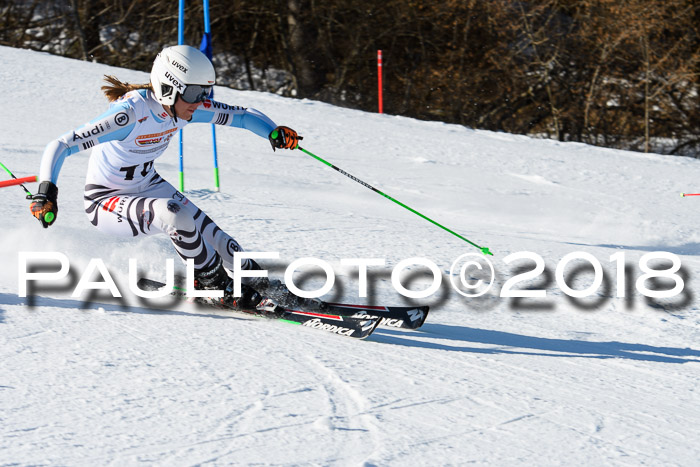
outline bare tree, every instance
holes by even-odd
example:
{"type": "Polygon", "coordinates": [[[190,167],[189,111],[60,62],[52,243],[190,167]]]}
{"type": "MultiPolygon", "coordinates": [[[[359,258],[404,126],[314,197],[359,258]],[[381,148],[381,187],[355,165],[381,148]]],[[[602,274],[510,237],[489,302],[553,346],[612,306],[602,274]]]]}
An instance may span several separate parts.
{"type": "MultiPolygon", "coordinates": [[[[419,118],[454,122],[475,127],[650,151],[698,155],[700,147],[700,6],[699,0],[384,0],[211,0],[212,35],[220,82],[315,99],[366,110],[376,110],[376,49],[384,50],[384,111],[419,118]]],[[[171,0],[0,0],[0,44],[28,48],[147,71],[159,49],[177,42],[177,8],[171,0]]],[[[203,31],[201,2],[187,2],[186,44],[198,45],[203,31]]]]}

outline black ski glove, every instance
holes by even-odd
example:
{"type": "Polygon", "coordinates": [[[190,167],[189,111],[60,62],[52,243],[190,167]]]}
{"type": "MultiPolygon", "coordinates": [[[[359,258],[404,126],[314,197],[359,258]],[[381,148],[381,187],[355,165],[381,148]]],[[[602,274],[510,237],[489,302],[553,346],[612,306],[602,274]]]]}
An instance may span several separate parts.
{"type": "Polygon", "coordinates": [[[269,139],[274,151],[276,148],[287,149],[295,149],[298,145],[299,141],[303,139],[303,137],[299,136],[295,130],[285,126],[279,126],[270,133],[269,139]]]}
{"type": "Polygon", "coordinates": [[[40,182],[38,193],[30,197],[32,201],[30,208],[32,215],[36,217],[42,224],[43,228],[47,228],[55,222],[58,209],[57,208],[57,196],[58,190],[55,184],[49,181],[40,182]]]}

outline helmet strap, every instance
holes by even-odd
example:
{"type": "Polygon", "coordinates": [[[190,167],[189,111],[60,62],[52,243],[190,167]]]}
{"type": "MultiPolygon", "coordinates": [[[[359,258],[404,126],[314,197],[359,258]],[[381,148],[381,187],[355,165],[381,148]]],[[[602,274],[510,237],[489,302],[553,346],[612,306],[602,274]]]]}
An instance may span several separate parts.
{"type": "Polygon", "coordinates": [[[176,96],[174,101],[173,103],[170,107],[171,112],[173,115],[173,117],[176,124],[177,122],[177,116],[175,107],[175,103],[176,103],[179,97],[179,92],[176,92],[176,96]]]}

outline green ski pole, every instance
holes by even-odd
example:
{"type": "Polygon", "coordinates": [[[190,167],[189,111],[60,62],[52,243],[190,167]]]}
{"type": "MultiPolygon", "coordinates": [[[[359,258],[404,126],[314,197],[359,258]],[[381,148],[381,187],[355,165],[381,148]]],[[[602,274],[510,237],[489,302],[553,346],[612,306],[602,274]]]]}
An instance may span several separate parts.
{"type": "MultiPolygon", "coordinates": [[[[45,214],[44,219],[45,221],[50,223],[54,220],[55,216],[53,212],[49,212],[45,214]]],[[[17,180],[23,180],[18,178],[0,161],[0,166],[12,177],[17,180]]],[[[29,199],[33,196],[27,189],[23,184],[19,184],[26,194],[27,199],[29,199]]],[[[30,181],[36,181],[37,177],[35,175],[34,180],[27,180],[30,181]]]]}
{"type": "MultiPolygon", "coordinates": [[[[1,162],[0,161],[0,166],[13,178],[17,180],[20,180],[1,162]]],[[[27,196],[27,197],[31,197],[32,195],[23,184],[19,183],[18,183],[20,186],[25,192],[27,196]]],[[[36,176],[35,179],[36,181],[36,176]]]]}
{"type": "MultiPolygon", "coordinates": [[[[481,250],[484,255],[493,255],[487,247],[482,247],[474,243],[468,239],[448,228],[442,225],[412,208],[388,195],[336,166],[299,146],[296,147],[301,150],[301,151],[328,166],[332,168],[340,173],[386,198],[404,208],[444,230],[450,233],[460,239],[481,250]]],[[[276,137],[273,133],[272,138],[276,137]]]]}

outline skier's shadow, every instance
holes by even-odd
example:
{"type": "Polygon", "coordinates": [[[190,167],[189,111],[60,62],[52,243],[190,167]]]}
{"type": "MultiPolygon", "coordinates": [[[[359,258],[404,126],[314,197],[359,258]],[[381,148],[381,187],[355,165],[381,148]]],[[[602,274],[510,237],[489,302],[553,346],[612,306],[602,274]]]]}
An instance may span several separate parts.
{"type": "Polygon", "coordinates": [[[677,363],[700,362],[700,350],[688,348],[661,347],[612,341],[608,342],[600,342],[536,337],[506,332],[450,325],[428,323],[423,326],[419,332],[382,328],[377,329],[370,338],[371,341],[413,347],[460,352],[486,354],[503,354],[554,357],[604,359],[613,358],[652,362],[677,363]],[[416,339],[416,337],[429,337],[430,341],[416,339]],[[484,348],[468,344],[485,344],[484,348]]]}
{"type": "MultiPolygon", "coordinates": [[[[122,301],[115,301],[110,297],[102,296],[98,293],[88,295],[88,300],[81,300],[69,298],[57,298],[33,295],[22,299],[16,295],[0,293],[0,305],[24,305],[31,311],[37,307],[51,307],[84,311],[101,311],[113,313],[130,313],[164,315],[192,316],[222,319],[246,319],[224,311],[212,313],[211,308],[204,305],[193,307],[193,311],[182,311],[170,309],[167,303],[160,306],[152,302],[144,300],[141,302],[149,306],[135,306],[122,301]]],[[[0,307],[0,324],[4,323],[5,310],[0,307]]]]}

